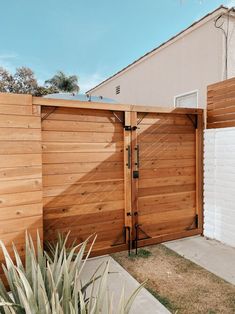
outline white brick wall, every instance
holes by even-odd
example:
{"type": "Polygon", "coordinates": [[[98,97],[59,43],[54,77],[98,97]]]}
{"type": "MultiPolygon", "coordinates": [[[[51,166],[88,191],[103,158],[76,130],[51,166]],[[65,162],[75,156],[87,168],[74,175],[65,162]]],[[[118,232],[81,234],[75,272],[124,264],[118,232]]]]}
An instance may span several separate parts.
{"type": "Polygon", "coordinates": [[[222,129],[215,129],[205,130],[204,135],[204,235],[211,238],[216,239],[222,242],[235,247],[235,128],[226,128],[222,129]]]}

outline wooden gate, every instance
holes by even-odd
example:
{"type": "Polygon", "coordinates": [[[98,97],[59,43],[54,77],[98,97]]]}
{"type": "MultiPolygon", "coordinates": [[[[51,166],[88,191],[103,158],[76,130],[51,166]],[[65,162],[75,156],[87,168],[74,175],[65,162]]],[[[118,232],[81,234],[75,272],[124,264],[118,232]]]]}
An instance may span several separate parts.
{"type": "Polygon", "coordinates": [[[45,239],[50,240],[54,239],[57,231],[66,232],[71,231],[71,237],[83,241],[90,235],[94,233],[98,235],[94,248],[99,255],[105,250],[112,251],[118,246],[123,245],[125,250],[124,217],[124,172],[123,161],[124,157],[123,148],[124,131],[122,123],[123,113],[114,114],[110,111],[103,110],[60,108],[44,108],[42,110],[42,122],[43,198],[45,239]]]}
{"type": "Polygon", "coordinates": [[[42,136],[44,235],[46,240],[54,239],[57,231],[64,232],[71,231],[72,238],[82,241],[95,232],[98,236],[95,247],[95,254],[102,254],[169,240],[191,235],[202,233],[201,184],[201,159],[202,115],[198,115],[198,110],[176,110],[172,113],[138,111],[132,108],[128,110],[87,109],[81,108],[49,107],[42,107],[42,136]]]}
{"type": "Polygon", "coordinates": [[[24,234],[26,229],[36,240],[36,231],[39,230],[45,240],[55,240],[57,231],[71,231],[71,237],[82,241],[92,233],[96,233],[98,237],[95,246],[95,255],[103,254],[138,246],[170,240],[201,233],[202,229],[202,109],[179,109],[76,101],[0,93],[0,138],[1,142],[0,169],[0,216],[1,220],[0,237],[9,248],[14,241],[23,256],[24,234]]]}
{"type": "Polygon", "coordinates": [[[132,236],[136,246],[160,242],[193,234],[200,232],[202,223],[201,210],[201,201],[199,180],[202,180],[200,175],[202,164],[199,165],[199,155],[197,152],[201,152],[201,142],[199,141],[198,124],[202,122],[198,117],[189,114],[155,113],[140,113],[134,112],[132,116],[132,189],[133,230],[132,236]]]}

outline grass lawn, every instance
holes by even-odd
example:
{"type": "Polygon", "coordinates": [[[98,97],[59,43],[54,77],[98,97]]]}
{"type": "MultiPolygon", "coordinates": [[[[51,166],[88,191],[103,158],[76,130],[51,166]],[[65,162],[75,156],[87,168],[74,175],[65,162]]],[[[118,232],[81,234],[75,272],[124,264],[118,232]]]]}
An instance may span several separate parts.
{"type": "Polygon", "coordinates": [[[163,245],[155,245],[140,249],[137,258],[133,252],[129,258],[127,252],[114,253],[112,257],[118,262],[134,277],[140,282],[147,280],[146,288],[172,313],[183,314],[197,314],[201,313],[206,314],[213,314],[217,313],[226,314],[235,313],[235,286],[223,280],[201,267],[182,257],[173,251],[167,248],[163,245]]]}

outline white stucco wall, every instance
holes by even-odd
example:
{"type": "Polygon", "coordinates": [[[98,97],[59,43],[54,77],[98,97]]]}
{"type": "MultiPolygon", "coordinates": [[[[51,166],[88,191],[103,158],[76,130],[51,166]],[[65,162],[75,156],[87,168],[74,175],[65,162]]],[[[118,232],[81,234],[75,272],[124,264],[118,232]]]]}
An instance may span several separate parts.
{"type": "Polygon", "coordinates": [[[219,81],[223,79],[223,57],[222,59],[224,45],[222,31],[215,28],[214,23],[214,17],[200,27],[185,34],[175,41],[159,50],[153,55],[146,58],[136,65],[131,67],[119,75],[105,83],[91,92],[92,95],[109,97],[115,99],[121,103],[161,106],[173,106],[174,100],[174,96],[194,90],[199,90],[199,107],[206,107],[206,89],[209,84],[219,81]],[[119,95],[115,94],[115,87],[119,85],[121,86],[121,91],[119,95]]]}
{"type": "Polygon", "coordinates": [[[205,130],[204,135],[204,235],[235,247],[235,128],[225,128],[223,129],[215,129],[205,130]]]}
{"type": "Polygon", "coordinates": [[[227,15],[227,22],[226,26],[228,27],[228,76],[227,78],[235,77],[235,17],[230,15],[229,18],[227,15]]]}

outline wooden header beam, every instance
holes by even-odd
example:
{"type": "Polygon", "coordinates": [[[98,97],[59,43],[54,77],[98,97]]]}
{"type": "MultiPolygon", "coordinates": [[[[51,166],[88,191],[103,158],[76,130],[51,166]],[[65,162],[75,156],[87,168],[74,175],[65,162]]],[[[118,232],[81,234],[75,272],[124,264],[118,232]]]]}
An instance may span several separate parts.
{"type": "Polygon", "coordinates": [[[165,113],[188,114],[203,114],[203,109],[178,108],[161,107],[147,106],[131,105],[117,104],[113,104],[97,102],[86,102],[75,100],[70,100],[50,98],[38,97],[33,97],[33,105],[49,106],[62,107],[72,108],[95,109],[104,110],[121,111],[138,112],[161,113],[165,113]]]}

